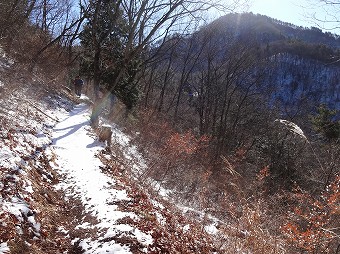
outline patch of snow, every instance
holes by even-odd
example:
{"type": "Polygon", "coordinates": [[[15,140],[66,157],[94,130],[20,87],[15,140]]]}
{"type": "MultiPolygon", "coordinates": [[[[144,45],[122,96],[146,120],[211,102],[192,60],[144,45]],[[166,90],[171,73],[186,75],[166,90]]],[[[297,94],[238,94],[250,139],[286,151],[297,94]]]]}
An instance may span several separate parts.
{"type": "Polygon", "coordinates": [[[4,168],[12,168],[17,163],[21,161],[21,159],[20,157],[15,155],[10,149],[10,148],[6,146],[1,148],[0,159],[0,166],[4,168]]]}
{"type": "Polygon", "coordinates": [[[120,224],[118,225],[114,225],[110,228],[108,229],[106,234],[104,235],[104,239],[106,238],[110,238],[115,236],[120,235],[124,232],[127,233],[134,235],[137,240],[145,245],[149,245],[153,243],[153,240],[151,236],[144,233],[140,231],[140,230],[129,225],[124,224],[120,224]]]}
{"type": "Polygon", "coordinates": [[[32,184],[30,180],[27,180],[25,181],[24,190],[29,193],[33,193],[34,192],[32,186],[32,184]]]}
{"type": "Polygon", "coordinates": [[[112,135],[113,139],[113,143],[117,144],[122,148],[124,157],[129,161],[132,162],[132,169],[136,172],[143,172],[147,167],[146,163],[143,157],[138,151],[136,146],[130,144],[131,140],[131,138],[127,135],[117,128],[117,126],[113,126],[116,128],[112,128],[113,133],[112,135]]]}
{"type": "Polygon", "coordinates": [[[151,202],[154,207],[159,207],[157,208],[164,209],[165,208],[162,204],[154,200],[151,200],[151,202]]]}
{"type": "Polygon", "coordinates": [[[112,244],[111,240],[107,242],[93,241],[92,239],[85,239],[78,245],[83,249],[87,251],[84,253],[99,254],[105,254],[109,253],[120,254],[131,254],[130,250],[128,246],[121,245],[116,243],[112,244]]]}
{"type": "Polygon", "coordinates": [[[57,232],[60,232],[68,236],[69,231],[64,228],[63,226],[59,226],[57,230],[59,231],[57,232]]]}
{"type": "Polygon", "coordinates": [[[24,222],[26,218],[27,220],[33,229],[35,234],[40,237],[40,230],[41,224],[36,222],[33,212],[31,211],[27,202],[16,197],[12,197],[11,201],[10,202],[6,201],[3,202],[3,207],[2,205],[3,210],[8,212],[14,215],[19,220],[17,221],[24,222]]]}
{"type": "Polygon", "coordinates": [[[145,246],[150,245],[153,243],[153,239],[151,235],[147,234],[146,234],[138,229],[139,228],[134,228],[133,232],[132,232],[133,234],[139,242],[145,245],[145,246]]]}
{"type": "Polygon", "coordinates": [[[214,224],[210,224],[210,225],[205,226],[205,231],[210,234],[217,234],[218,232],[218,230],[214,224]]]}
{"type": "Polygon", "coordinates": [[[160,213],[156,211],[155,214],[157,220],[159,224],[164,226],[165,224],[166,226],[166,218],[164,218],[164,216],[160,213]]]}
{"type": "Polygon", "coordinates": [[[183,229],[184,234],[185,233],[189,231],[190,229],[190,225],[188,224],[184,226],[183,229]]]}
{"type": "Polygon", "coordinates": [[[154,189],[155,190],[157,191],[159,195],[165,198],[167,198],[171,195],[172,191],[168,189],[163,188],[159,182],[155,182],[155,180],[152,184],[154,189]]]}
{"type": "Polygon", "coordinates": [[[10,250],[7,244],[7,242],[3,242],[5,243],[0,243],[0,254],[9,254],[10,252],[10,250]]]}

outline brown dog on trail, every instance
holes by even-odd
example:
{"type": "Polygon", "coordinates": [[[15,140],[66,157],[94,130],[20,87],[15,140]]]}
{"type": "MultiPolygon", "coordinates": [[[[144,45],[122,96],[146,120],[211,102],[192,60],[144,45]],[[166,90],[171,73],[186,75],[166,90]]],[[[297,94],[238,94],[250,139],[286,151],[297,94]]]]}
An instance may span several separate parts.
{"type": "Polygon", "coordinates": [[[99,137],[99,141],[101,142],[105,142],[105,140],[108,147],[112,146],[111,145],[111,143],[112,131],[111,126],[107,125],[102,125],[100,130],[99,137]]]}

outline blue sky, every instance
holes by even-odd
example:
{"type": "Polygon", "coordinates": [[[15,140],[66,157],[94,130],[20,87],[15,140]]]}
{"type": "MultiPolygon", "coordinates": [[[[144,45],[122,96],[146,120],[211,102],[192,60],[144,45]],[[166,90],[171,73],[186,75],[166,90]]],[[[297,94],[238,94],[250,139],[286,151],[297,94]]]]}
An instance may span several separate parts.
{"type": "MultiPolygon", "coordinates": [[[[248,11],[254,12],[254,14],[258,13],[287,22],[297,25],[307,27],[318,26],[310,20],[311,15],[315,14],[321,19],[331,18],[329,17],[322,6],[318,6],[319,0],[250,0],[250,7],[248,11]]],[[[333,22],[332,26],[330,23],[328,26],[324,24],[320,24],[321,26],[325,26],[325,28],[330,28],[335,26],[333,22]]],[[[330,30],[330,32],[340,34],[340,28],[335,30],[330,30]]],[[[334,13],[334,10],[330,10],[330,13],[334,13]]]]}

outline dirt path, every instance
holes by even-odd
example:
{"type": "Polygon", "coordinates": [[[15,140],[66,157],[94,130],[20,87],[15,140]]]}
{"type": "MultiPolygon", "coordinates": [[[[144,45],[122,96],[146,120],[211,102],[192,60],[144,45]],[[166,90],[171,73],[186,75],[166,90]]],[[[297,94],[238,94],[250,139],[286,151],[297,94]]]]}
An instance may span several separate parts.
{"type": "Polygon", "coordinates": [[[120,211],[116,203],[127,202],[130,200],[126,191],[111,177],[102,172],[104,166],[98,157],[99,152],[103,150],[103,146],[91,134],[91,129],[89,125],[89,107],[85,104],[79,104],[59,123],[55,127],[53,131],[52,138],[53,143],[51,147],[51,153],[56,155],[55,163],[57,172],[63,175],[64,180],[57,185],[57,189],[61,190],[65,192],[66,197],[79,200],[84,207],[83,216],[79,224],[76,229],[82,231],[82,236],[78,239],[73,239],[73,241],[78,243],[85,251],[85,253],[131,253],[129,247],[115,242],[114,239],[118,236],[125,235],[136,239],[141,244],[146,246],[152,243],[152,237],[142,232],[138,229],[128,224],[120,223],[123,219],[129,218],[133,221],[138,219],[135,213],[120,211]]]}

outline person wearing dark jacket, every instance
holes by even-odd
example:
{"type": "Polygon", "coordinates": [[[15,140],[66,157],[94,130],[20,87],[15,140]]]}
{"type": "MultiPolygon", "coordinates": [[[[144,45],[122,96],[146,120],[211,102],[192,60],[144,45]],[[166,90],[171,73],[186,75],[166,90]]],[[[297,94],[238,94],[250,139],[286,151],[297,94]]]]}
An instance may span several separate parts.
{"type": "Polygon", "coordinates": [[[82,79],[81,80],[80,76],[77,76],[74,81],[75,91],[76,95],[80,97],[81,95],[81,93],[82,87],[84,83],[82,79]]]}

